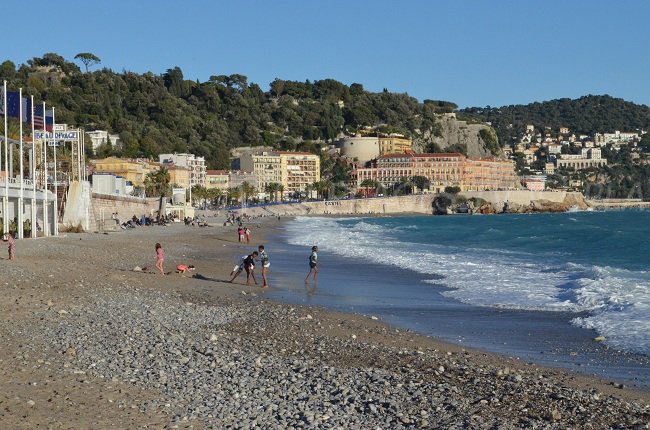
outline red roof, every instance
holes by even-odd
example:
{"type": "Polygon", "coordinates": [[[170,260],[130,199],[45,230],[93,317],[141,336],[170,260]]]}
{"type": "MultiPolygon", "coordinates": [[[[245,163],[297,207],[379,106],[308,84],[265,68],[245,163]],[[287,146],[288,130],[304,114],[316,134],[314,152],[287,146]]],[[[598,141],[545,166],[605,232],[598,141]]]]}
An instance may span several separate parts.
{"type": "Polygon", "coordinates": [[[277,151],[278,154],[297,155],[317,155],[309,152],[302,152],[284,151],[277,151]]]}
{"type": "Polygon", "coordinates": [[[206,170],[206,175],[224,175],[228,174],[228,171],[224,170],[206,170]]]}
{"type": "Polygon", "coordinates": [[[448,157],[465,158],[464,154],[458,153],[408,153],[404,153],[386,154],[377,158],[387,158],[406,157],[427,158],[444,157],[448,157]]]}

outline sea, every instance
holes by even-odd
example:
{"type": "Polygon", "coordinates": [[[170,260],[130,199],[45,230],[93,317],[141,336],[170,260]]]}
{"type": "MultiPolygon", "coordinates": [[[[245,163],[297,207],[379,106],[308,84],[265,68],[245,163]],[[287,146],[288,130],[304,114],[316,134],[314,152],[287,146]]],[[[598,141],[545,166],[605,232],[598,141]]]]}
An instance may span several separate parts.
{"type": "Polygon", "coordinates": [[[650,210],[621,210],[617,211],[582,211],[548,214],[364,217],[299,217],[285,224],[268,251],[272,261],[270,297],[285,302],[318,306],[377,317],[399,329],[413,331],[462,346],[501,354],[542,365],[566,368],[644,389],[650,389],[650,210]],[[312,245],[317,245],[320,271],[316,282],[304,283],[312,245]]]}

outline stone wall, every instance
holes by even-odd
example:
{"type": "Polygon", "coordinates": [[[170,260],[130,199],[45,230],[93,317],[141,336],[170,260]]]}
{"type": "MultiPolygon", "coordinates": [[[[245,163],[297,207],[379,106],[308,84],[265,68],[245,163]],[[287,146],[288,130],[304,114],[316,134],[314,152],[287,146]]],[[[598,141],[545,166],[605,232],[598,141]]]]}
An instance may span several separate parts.
{"type": "Polygon", "coordinates": [[[344,215],[417,213],[422,214],[431,214],[433,194],[424,195],[406,196],[386,198],[348,199],[273,205],[263,207],[249,208],[242,211],[250,215],[320,215],[327,214],[344,215]]]}
{"type": "Polygon", "coordinates": [[[92,193],[92,205],[93,215],[96,221],[97,228],[102,229],[114,229],[116,224],[111,218],[111,214],[117,212],[120,222],[131,219],[133,215],[139,217],[142,215],[154,215],[158,209],[159,199],[155,198],[149,198],[145,199],[132,197],[107,195],[92,193]]]}
{"type": "MultiPolygon", "coordinates": [[[[348,199],[271,205],[260,207],[247,208],[239,211],[252,215],[284,216],[307,215],[358,215],[409,214],[432,214],[434,194],[417,195],[379,198],[355,199],[348,199]]],[[[466,192],[460,194],[468,199],[474,197],[480,198],[491,204],[494,208],[491,213],[502,212],[506,201],[510,207],[530,207],[535,211],[541,212],[548,211],[563,211],[573,207],[584,209],[589,207],[581,193],[555,192],[538,192],[523,190],[521,191],[498,191],[466,192]]]]}

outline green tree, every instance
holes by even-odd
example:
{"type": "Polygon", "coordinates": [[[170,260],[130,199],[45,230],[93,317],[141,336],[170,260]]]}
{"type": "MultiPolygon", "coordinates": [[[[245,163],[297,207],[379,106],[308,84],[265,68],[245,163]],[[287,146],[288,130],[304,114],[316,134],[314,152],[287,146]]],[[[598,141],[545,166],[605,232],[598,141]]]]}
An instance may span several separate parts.
{"type": "Polygon", "coordinates": [[[169,171],[163,167],[158,170],[150,172],[146,175],[144,183],[145,187],[145,192],[147,196],[165,196],[169,195],[170,191],[170,183],[171,181],[169,171]]]}
{"type": "Polygon", "coordinates": [[[424,190],[429,188],[430,184],[430,182],[426,177],[422,176],[414,176],[411,180],[412,183],[420,190],[424,190]]]}
{"type": "Polygon", "coordinates": [[[91,53],[81,53],[77,54],[74,58],[80,61],[84,64],[85,68],[85,71],[88,72],[89,67],[101,63],[101,62],[100,58],[91,53]]]}
{"type": "Polygon", "coordinates": [[[272,201],[277,201],[277,195],[280,191],[280,189],[282,186],[281,184],[273,182],[266,185],[265,190],[265,192],[269,194],[271,198],[272,201]]]}

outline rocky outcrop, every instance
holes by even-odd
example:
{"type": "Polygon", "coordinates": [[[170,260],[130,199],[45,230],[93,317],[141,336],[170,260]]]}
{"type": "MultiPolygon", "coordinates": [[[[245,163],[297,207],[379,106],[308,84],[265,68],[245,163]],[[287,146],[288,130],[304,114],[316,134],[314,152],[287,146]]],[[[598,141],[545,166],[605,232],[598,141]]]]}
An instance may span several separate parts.
{"type": "Polygon", "coordinates": [[[457,120],[455,113],[441,114],[437,119],[437,125],[441,136],[423,136],[424,140],[428,140],[432,141],[444,150],[453,145],[461,145],[466,147],[468,157],[473,158],[480,158],[492,155],[487,147],[486,143],[481,136],[481,130],[493,130],[488,125],[482,124],[469,124],[465,121],[457,120]]]}
{"type": "Polygon", "coordinates": [[[441,195],[433,198],[433,214],[451,214],[460,213],[483,214],[519,213],[564,212],[575,209],[584,210],[590,207],[581,193],[568,193],[516,191],[517,192],[474,192],[462,193],[456,196],[448,195],[441,195]]]}

